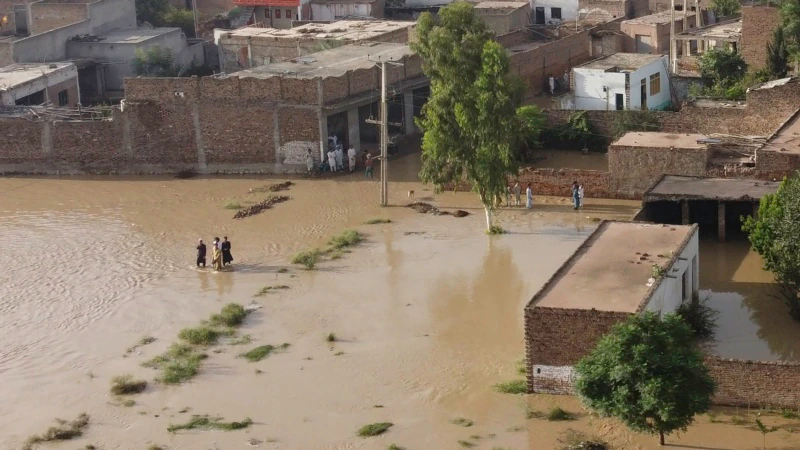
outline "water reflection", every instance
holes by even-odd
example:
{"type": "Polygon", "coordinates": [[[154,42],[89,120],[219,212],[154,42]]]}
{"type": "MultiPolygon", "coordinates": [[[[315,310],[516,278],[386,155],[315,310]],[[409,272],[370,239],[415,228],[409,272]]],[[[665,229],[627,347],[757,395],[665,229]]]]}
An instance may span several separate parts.
{"type": "Polygon", "coordinates": [[[751,250],[747,241],[731,241],[724,243],[712,241],[700,241],[700,276],[701,298],[708,297],[708,304],[720,312],[715,339],[710,345],[713,351],[723,357],[757,360],[796,360],[800,354],[800,323],[791,319],[783,302],[777,295],[777,290],[771,275],[763,270],[761,258],[751,250]]]}

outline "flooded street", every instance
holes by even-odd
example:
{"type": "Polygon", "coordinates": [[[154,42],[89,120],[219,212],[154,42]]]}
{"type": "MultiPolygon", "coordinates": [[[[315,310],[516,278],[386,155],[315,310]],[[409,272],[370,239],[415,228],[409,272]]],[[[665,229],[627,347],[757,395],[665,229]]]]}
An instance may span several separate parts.
{"type": "MultiPolygon", "coordinates": [[[[568,428],[612,441],[619,449],[658,449],[656,438],[629,434],[620,424],[587,416],[573,397],[500,395],[492,385],[521,378],[514,363],[524,354],[522,311],[528,300],[595,227],[597,218],[628,219],[638,208],[637,202],[588,199],[586,209],[576,214],[566,199],[537,197],[533,211],[500,209],[496,218],[511,233],[490,238],[483,234],[483,213],[473,193],[444,193],[436,196],[417,182],[418,154],[392,161],[391,204],[405,205],[409,188],[415,190],[417,201],[432,201],[439,209],[459,208],[474,213],[466,218],[421,215],[402,207],[378,208],[379,186],[358,174],[327,180],[299,180],[285,193],[293,198],[261,214],[238,221],[224,205],[233,201],[246,206],[269,196],[249,190],[282,180],[259,178],[170,179],[166,178],[0,179],[0,229],[9,247],[1,258],[7,270],[0,272],[0,321],[4,345],[0,346],[0,449],[19,448],[29,435],[45,431],[57,416],[69,420],[86,411],[92,418],[83,438],[41,447],[73,450],[91,444],[101,449],[144,449],[155,444],[170,449],[246,449],[255,438],[263,449],[385,449],[391,442],[408,449],[457,449],[459,440],[473,440],[478,448],[555,449],[568,428]],[[111,378],[125,373],[151,381],[158,372],[139,366],[175,342],[180,329],[196,325],[230,301],[246,305],[254,300],[260,306],[238,331],[254,338],[250,345],[216,345],[196,378],[180,386],[151,385],[127,408],[108,391],[111,378]],[[366,234],[366,241],[338,260],[321,263],[313,272],[288,264],[293,253],[318,246],[349,227],[366,234]],[[233,241],[234,270],[218,273],[194,268],[196,240],[226,235],[233,241]],[[252,417],[253,425],[243,431],[166,431],[169,425],[187,421],[191,414],[207,414],[231,421],[252,417]],[[525,407],[545,410],[558,405],[580,415],[576,421],[558,423],[526,418],[525,407]],[[287,342],[291,347],[252,364],[237,355],[256,346],[287,342]],[[395,424],[385,435],[364,439],[354,434],[361,425],[387,421],[395,424]],[[274,284],[290,288],[255,298],[260,288],[274,284]],[[144,336],[155,336],[156,342],[125,353],[144,336]],[[450,423],[459,416],[475,421],[469,429],[450,423]],[[390,224],[362,225],[367,219],[390,218],[390,224]],[[336,333],[337,342],[325,342],[327,333],[336,333]]],[[[762,435],[748,428],[704,419],[687,433],[669,438],[690,448],[760,449],[762,435]]],[[[767,439],[781,448],[798,448],[800,439],[783,429],[767,439]]]]}

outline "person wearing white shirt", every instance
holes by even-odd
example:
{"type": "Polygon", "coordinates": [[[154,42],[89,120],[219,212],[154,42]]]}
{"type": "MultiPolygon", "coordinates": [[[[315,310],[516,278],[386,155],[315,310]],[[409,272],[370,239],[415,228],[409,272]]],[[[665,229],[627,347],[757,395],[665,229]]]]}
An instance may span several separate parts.
{"type": "Polygon", "coordinates": [[[336,157],[335,152],[331,149],[330,149],[327,154],[329,166],[330,166],[330,171],[335,173],[336,169],[336,157]]]}
{"type": "Polygon", "coordinates": [[[356,152],[353,146],[351,145],[348,150],[349,168],[350,172],[354,172],[356,167],[356,152]]]}
{"type": "Polygon", "coordinates": [[[335,153],[336,167],[337,171],[339,170],[343,170],[344,166],[343,165],[343,151],[341,145],[340,145],[336,147],[335,153]]]}

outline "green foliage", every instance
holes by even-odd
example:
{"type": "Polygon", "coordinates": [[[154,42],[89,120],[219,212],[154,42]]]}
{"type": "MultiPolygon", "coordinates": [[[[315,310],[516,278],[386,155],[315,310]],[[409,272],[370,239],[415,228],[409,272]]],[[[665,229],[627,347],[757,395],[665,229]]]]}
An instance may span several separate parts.
{"type": "Polygon", "coordinates": [[[387,224],[392,222],[391,219],[378,218],[374,218],[368,220],[363,223],[369,225],[382,224],[387,224]]]}
{"type": "Polygon", "coordinates": [[[203,359],[207,358],[207,355],[199,352],[189,345],[176,343],[171,345],[165,353],[154,358],[142,364],[143,366],[158,369],[162,372],[158,380],[167,384],[178,384],[192,378],[198,374],[201,363],[203,359]]]}
{"type": "Polygon", "coordinates": [[[742,229],[747,232],[752,248],[763,258],[765,270],[771,271],[781,289],[781,293],[789,309],[790,316],[796,320],[800,320],[800,301],[798,297],[800,282],[800,260],[797,256],[800,251],[800,221],[800,176],[796,174],[784,180],[774,194],[765,195],[761,200],[758,213],[758,218],[746,217],[742,229]]]}
{"type": "Polygon", "coordinates": [[[766,427],[763,423],[758,416],[755,421],[758,430],[762,435],[763,440],[762,445],[763,449],[766,449],[766,435],[773,432],[777,431],[779,429],[776,427],[766,427]]]}
{"type": "Polygon", "coordinates": [[[783,29],[789,52],[797,62],[800,57],[800,0],[783,0],[780,4],[780,11],[781,25],[783,29]]]}
{"type": "Polygon", "coordinates": [[[159,26],[161,16],[169,10],[170,6],[167,0],[135,0],[136,18],[139,23],[147,22],[155,26],[159,26]]]}
{"type": "Polygon", "coordinates": [[[222,308],[219,314],[213,314],[210,318],[209,322],[213,325],[218,326],[234,327],[242,324],[248,313],[246,309],[242,305],[234,303],[229,303],[222,308]]]}
{"type": "Polygon", "coordinates": [[[362,427],[357,431],[357,435],[361,437],[367,437],[376,436],[385,433],[389,428],[393,426],[393,423],[385,422],[380,423],[375,423],[366,425],[362,427]]]}
{"type": "Polygon", "coordinates": [[[691,301],[681,304],[676,312],[690,327],[693,331],[696,337],[705,339],[713,337],[717,326],[717,319],[719,312],[708,306],[705,300],[701,301],[691,301]]]}
{"type": "Polygon", "coordinates": [[[70,422],[60,419],[56,419],[57,426],[50,427],[46,432],[40,435],[33,435],[27,438],[21,449],[24,450],[31,450],[38,448],[38,444],[46,442],[69,440],[82,436],[84,429],[89,425],[89,417],[87,413],[82,413],[74,420],[70,422]]]}
{"type": "Polygon", "coordinates": [[[514,380],[514,381],[499,383],[494,385],[494,388],[497,392],[509,394],[527,394],[527,384],[526,380],[514,380]]]}
{"type": "Polygon", "coordinates": [[[715,386],[703,361],[703,356],[693,345],[694,334],[678,315],[668,314],[662,320],[650,311],[630,317],[626,322],[614,327],[610,333],[601,339],[594,350],[574,367],[578,376],[574,389],[587,407],[603,416],[614,416],[634,431],[660,435],[660,441],[663,446],[665,435],[677,430],[685,430],[693,421],[695,415],[707,411],[710,405],[715,386]]]}
{"type": "Polygon", "coordinates": [[[569,116],[568,121],[564,124],[553,127],[545,128],[542,132],[542,137],[543,145],[548,148],[560,148],[576,150],[586,147],[590,149],[598,149],[604,147],[607,143],[605,138],[596,133],[588,120],[585,111],[575,111],[569,116]]]}
{"type": "Polygon", "coordinates": [[[465,2],[456,2],[439,9],[438,24],[430,13],[423,13],[417,23],[417,41],[411,44],[414,51],[422,57],[424,73],[431,79],[430,95],[417,122],[424,131],[421,179],[426,183],[432,183],[438,192],[446,186],[466,182],[480,198],[486,212],[488,230],[492,225],[493,199],[504,196],[508,177],[517,173],[518,165],[516,155],[521,124],[515,112],[521,98],[521,82],[510,74],[509,60],[506,50],[491,38],[491,33],[481,19],[476,16],[472,5],[465,2]]]}
{"type": "Polygon", "coordinates": [[[546,417],[547,421],[567,421],[574,420],[574,415],[566,411],[559,407],[553,407],[548,413],[546,417]]]}
{"type": "Polygon", "coordinates": [[[131,375],[123,375],[112,378],[111,385],[111,390],[112,394],[117,395],[137,394],[145,390],[148,383],[144,380],[134,380],[131,375]]]}
{"type": "Polygon", "coordinates": [[[712,0],[711,5],[711,9],[715,10],[718,15],[723,16],[728,16],[740,13],[741,5],[739,0],[712,0]]]}
{"type": "Polygon", "coordinates": [[[788,62],[789,55],[783,29],[782,27],[778,27],[774,30],[772,41],[767,44],[767,52],[765,69],[771,79],[780,79],[786,77],[789,69],[788,62]]]}
{"type": "Polygon", "coordinates": [[[215,328],[204,325],[195,327],[182,329],[179,333],[178,337],[183,340],[184,340],[193,345],[201,345],[206,346],[214,344],[218,341],[219,337],[223,335],[223,332],[215,328]]]}
{"type": "Polygon", "coordinates": [[[460,417],[450,421],[450,423],[464,427],[470,427],[474,425],[474,421],[471,420],[466,418],[460,417]]]}
{"type": "Polygon", "coordinates": [[[541,148],[541,139],[542,131],[546,128],[547,120],[542,109],[534,105],[525,105],[518,108],[516,112],[517,117],[520,122],[521,140],[520,151],[517,158],[521,161],[526,161],[531,159],[533,150],[541,148]]]}
{"type": "Polygon", "coordinates": [[[191,10],[170,6],[160,17],[160,26],[167,27],[174,27],[181,28],[187,38],[191,38],[195,37],[194,14],[191,10]]]}
{"type": "Polygon", "coordinates": [[[296,264],[303,265],[306,270],[313,270],[322,254],[317,248],[313,250],[305,251],[299,253],[294,256],[292,260],[292,264],[296,264]]]}
{"type": "Polygon", "coordinates": [[[173,64],[174,62],[173,56],[170,50],[159,45],[155,45],[146,49],[136,49],[132,64],[132,69],[137,76],[150,77],[173,77],[178,74],[173,64]]]}
{"type": "Polygon", "coordinates": [[[232,20],[240,16],[243,12],[242,8],[237,6],[228,11],[227,16],[228,19],[232,20]]]}
{"type": "Polygon", "coordinates": [[[167,429],[169,433],[174,433],[180,430],[184,430],[200,428],[205,429],[217,429],[229,431],[247,428],[253,423],[252,419],[246,417],[243,421],[237,422],[223,422],[220,417],[213,418],[206,415],[202,416],[195,415],[188,422],[181,424],[170,424],[167,429]]]}
{"type": "Polygon", "coordinates": [[[245,358],[251,362],[256,362],[261,360],[267,357],[272,353],[278,351],[287,349],[291,344],[285,343],[279,346],[265,345],[257,347],[251,350],[240,355],[240,356],[245,358]]]}
{"type": "Polygon", "coordinates": [[[651,111],[645,110],[625,110],[616,112],[611,131],[614,137],[618,138],[629,132],[638,131],[661,131],[661,123],[657,114],[651,111]]]}
{"type": "Polygon", "coordinates": [[[706,84],[710,86],[718,86],[723,89],[728,89],[743,79],[747,71],[747,66],[741,55],[737,52],[731,49],[720,49],[712,48],[702,55],[699,59],[700,70],[701,76],[706,84]]]}
{"type": "Polygon", "coordinates": [[[335,250],[339,250],[353,246],[357,245],[359,243],[364,239],[362,234],[355,230],[345,230],[343,233],[330,239],[328,244],[330,248],[335,250]]]}

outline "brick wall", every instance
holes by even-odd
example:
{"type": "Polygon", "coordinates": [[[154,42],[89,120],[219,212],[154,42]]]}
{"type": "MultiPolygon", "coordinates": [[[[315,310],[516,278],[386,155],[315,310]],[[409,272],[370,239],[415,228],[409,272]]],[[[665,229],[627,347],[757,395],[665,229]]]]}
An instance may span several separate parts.
{"type": "Polygon", "coordinates": [[[571,187],[573,182],[577,181],[583,185],[586,198],[627,198],[609,190],[610,172],[593,170],[536,168],[523,168],[518,177],[509,181],[513,182],[518,180],[524,189],[530,181],[535,195],[541,195],[565,197],[571,196],[571,187]]]}
{"type": "MultiPolygon", "coordinates": [[[[635,17],[632,15],[634,8],[631,0],[579,0],[579,12],[590,12],[585,20],[591,23],[601,23],[620,18],[635,17]]],[[[647,1],[644,0],[645,10],[648,9],[647,1]]],[[[645,15],[644,10],[638,15],[645,15]]],[[[641,4],[643,0],[636,0],[641,4]]]]}
{"type": "Polygon", "coordinates": [[[554,308],[528,307],[525,311],[525,337],[528,391],[533,392],[543,392],[564,393],[571,390],[572,383],[571,372],[567,369],[575,364],[595,346],[601,337],[608,333],[614,325],[627,319],[631,315],[627,313],[590,310],[575,310],[554,308]]]}
{"type": "Polygon", "coordinates": [[[85,3],[32,3],[30,8],[32,17],[31,34],[38,34],[88,19],[88,9],[85,3]]]}
{"type": "Polygon", "coordinates": [[[683,148],[649,148],[612,145],[609,149],[608,155],[610,178],[610,190],[635,198],[640,198],[647,189],[664,174],[669,174],[693,176],[705,176],[710,153],[705,147],[701,149],[683,148]]]}
{"type": "Polygon", "coordinates": [[[765,64],[767,43],[771,41],[773,31],[780,24],[779,12],[779,8],[770,6],[742,6],[742,35],[739,44],[741,53],[745,61],[751,68],[758,69],[763,68],[765,64]]]}
{"type": "Polygon", "coordinates": [[[525,97],[529,98],[541,93],[546,79],[550,73],[558,78],[575,66],[591,60],[589,30],[586,30],[561,39],[545,43],[533,48],[518,52],[510,53],[510,65],[511,71],[522,78],[526,85],[525,97]]]}
{"type": "Polygon", "coordinates": [[[59,93],[65,90],[67,91],[67,104],[62,106],[68,106],[73,107],[78,105],[79,95],[79,89],[77,79],[67,80],[47,87],[47,93],[51,102],[55,105],[59,105],[59,93]]]}
{"type": "Polygon", "coordinates": [[[800,363],[792,362],[773,362],[736,360],[713,357],[706,357],[706,364],[717,385],[717,390],[713,399],[714,404],[732,406],[792,408],[793,409],[800,407],[800,363]]]}

